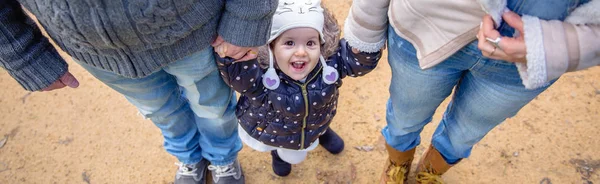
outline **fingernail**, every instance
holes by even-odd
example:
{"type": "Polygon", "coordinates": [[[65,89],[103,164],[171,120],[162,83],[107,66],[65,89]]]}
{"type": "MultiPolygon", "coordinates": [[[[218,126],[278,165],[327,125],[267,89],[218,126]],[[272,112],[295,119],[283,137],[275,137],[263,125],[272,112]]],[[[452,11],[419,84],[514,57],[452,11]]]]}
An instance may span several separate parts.
{"type": "Polygon", "coordinates": [[[503,14],[504,13],[510,12],[510,9],[506,8],[504,8],[503,10],[503,14]]]}
{"type": "Polygon", "coordinates": [[[76,88],[80,85],[78,81],[76,80],[74,81],[73,81],[71,86],[69,87],[76,88]]]}

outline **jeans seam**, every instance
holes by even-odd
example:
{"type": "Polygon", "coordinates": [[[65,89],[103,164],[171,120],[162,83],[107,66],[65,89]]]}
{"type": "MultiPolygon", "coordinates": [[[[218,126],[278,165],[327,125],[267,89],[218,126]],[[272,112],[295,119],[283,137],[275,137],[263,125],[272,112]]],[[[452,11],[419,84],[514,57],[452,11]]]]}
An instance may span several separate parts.
{"type": "MultiPolygon", "coordinates": [[[[467,71],[469,71],[474,70],[475,67],[479,65],[482,61],[483,60],[482,58],[478,56],[477,59],[476,63],[475,63],[470,67],[469,68],[467,71]]],[[[461,79],[462,81],[462,76],[461,79]]],[[[460,84],[460,81],[459,82],[460,84]]],[[[457,85],[458,87],[458,84],[457,85]]]]}
{"type": "MultiPolygon", "coordinates": [[[[457,98],[458,92],[460,88],[460,86],[463,81],[464,76],[461,76],[459,79],[459,80],[455,86],[454,94],[452,95],[451,99],[451,103],[449,103],[449,106],[447,110],[445,111],[448,112],[443,114],[445,115],[441,118],[444,119],[449,114],[447,113],[453,112],[455,107],[455,99],[457,98]]],[[[467,75],[465,74],[467,73],[463,74],[463,75],[467,75]]]]}
{"type": "Polygon", "coordinates": [[[515,11],[513,12],[520,13],[523,7],[523,5],[524,5],[526,0],[522,0],[519,5],[515,7],[515,11]]]}

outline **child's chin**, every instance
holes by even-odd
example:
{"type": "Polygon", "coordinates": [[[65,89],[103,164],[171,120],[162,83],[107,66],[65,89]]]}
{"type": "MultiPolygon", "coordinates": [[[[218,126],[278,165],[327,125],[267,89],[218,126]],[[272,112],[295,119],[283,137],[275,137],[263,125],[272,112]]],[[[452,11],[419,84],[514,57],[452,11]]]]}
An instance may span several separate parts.
{"type": "Polygon", "coordinates": [[[293,79],[299,81],[307,77],[305,76],[307,75],[292,75],[294,76],[289,76],[293,79]]]}

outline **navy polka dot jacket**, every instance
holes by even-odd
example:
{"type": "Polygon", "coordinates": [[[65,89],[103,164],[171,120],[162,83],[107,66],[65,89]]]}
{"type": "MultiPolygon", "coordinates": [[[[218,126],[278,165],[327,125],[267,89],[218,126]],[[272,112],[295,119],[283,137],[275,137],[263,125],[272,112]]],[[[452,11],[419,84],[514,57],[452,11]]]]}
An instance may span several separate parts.
{"type": "Polygon", "coordinates": [[[309,74],[305,83],[300,82],[290,78],[277,69],[280,80],[280,86],[274,90],[269,90],[263,86],[262,77],[266,69],[260,68],[256,59],[250,61],[234,63],[231,58],[221,58],[216,55],[218,67],[225,82],[241,94],[237,104],[236,115],[241,126],[253,138],[267,145],[297,150],[307,148],[322,134],[326,131],[336,111],[338,96],[338,89],[342,84],[341,79],[347,76],[355,77],[364,75],[375,69],[382,52],[354,54],[343,38],[337,52],[327,59],[326,63],[338,70],[340,77],[336,83],[329,85],[322,80],[322,71],[323,67],[320,62],[309,74]]]}

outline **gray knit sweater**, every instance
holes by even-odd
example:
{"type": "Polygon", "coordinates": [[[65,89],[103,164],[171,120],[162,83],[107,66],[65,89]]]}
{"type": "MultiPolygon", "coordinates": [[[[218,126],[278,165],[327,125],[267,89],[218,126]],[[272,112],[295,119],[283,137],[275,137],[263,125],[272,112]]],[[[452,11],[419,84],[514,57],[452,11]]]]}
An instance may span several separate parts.
{"type": "Polygon", "coordinates": [[[21,10],[20,4],[34,14],[57,45],[75,59],[86,64],[130,78],[140,78],[159,70],[162,66],[209,47],[211,41],[219,34],[228,42],[240,46],[257,46],[265,44],[268,38],[272,15],[277,5],[277,0],[178,0],[174,1],[162,0],[21,0],[0,0],[0,65],[27,90],[36,91],[48,86],[58,79],[68,70],[68,66],[36,26],[21,10]]]}

